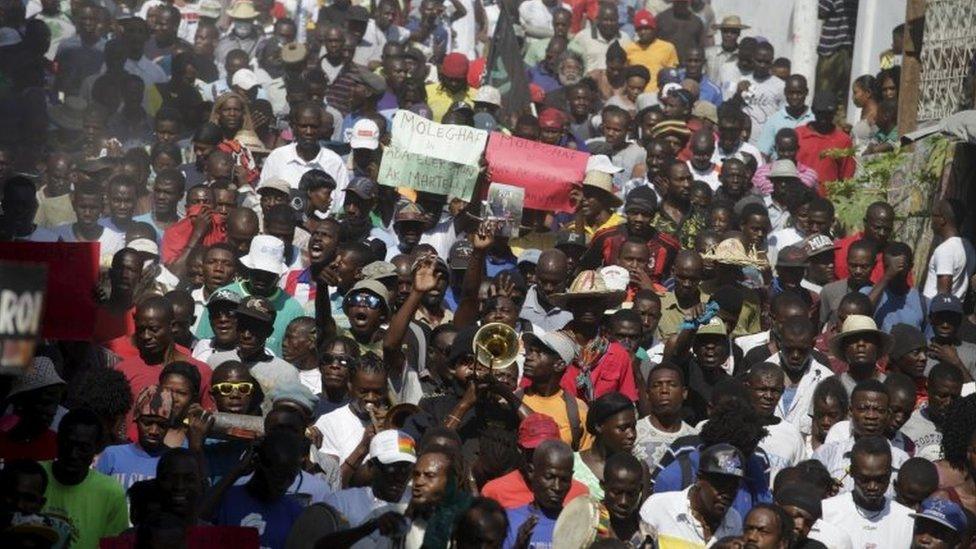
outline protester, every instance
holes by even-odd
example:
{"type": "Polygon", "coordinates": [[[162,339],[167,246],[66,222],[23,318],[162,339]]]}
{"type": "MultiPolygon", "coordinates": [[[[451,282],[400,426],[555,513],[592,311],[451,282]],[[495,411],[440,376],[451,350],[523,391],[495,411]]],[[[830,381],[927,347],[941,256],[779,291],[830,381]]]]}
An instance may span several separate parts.
{"type": "MultiPolygon", "coordinates": [[[[970,526],[958,513],[976,511],[971,458],[976,337],[969,197],[943,173],[942,137],[915,140],[916,115],[899,101],[902,57],[933,51],[937,30],[905,43],[903,13],[873,19],[853,0],[820,0],[817,11],[759,3],[673,0],[487,2],[471,0],[280,2],[265,0],[34,1],[0,5],[0,343],[0,536],[15,546],[214,547],[528,547],[566,544],[561,526],[570,523],[597,546],[817,547],[967,545],[970,526]],[[878,75],[851,75],[851,60],[881,59],[878,75]],[[45,273],[24,275],[9,262],[40,264],[45,273]],[[855,39],[869,28],[893,43],[855,39]]],[[[960,73],[924,83],[917,117],[940,113],[926,131],[959,134],[973,101],[960,73]]],[[[957,146],[953,168],[967,157],[957,146]]]]}

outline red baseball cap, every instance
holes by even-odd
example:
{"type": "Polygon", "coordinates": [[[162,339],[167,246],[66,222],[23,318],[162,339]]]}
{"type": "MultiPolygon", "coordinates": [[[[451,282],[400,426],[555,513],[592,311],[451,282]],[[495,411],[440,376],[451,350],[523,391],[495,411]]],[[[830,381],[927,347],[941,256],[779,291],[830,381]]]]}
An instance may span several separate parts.
{"type": "Polygon", "coordinates": [[[454,52],[449,54],[444,58],[440,68],[440,76],[455,79],[466,79],[468,71],[469,63],[468,58],[463,54],[458,52],[454,52]]]}
{"type": "Polygon", "coordinates": [[[653,14],[646,9],[637,11],[634,16],[633,24],[636,29],[647,27],[656,28],[656,20],[653,14]]]}
{"type": "Polygon", "coordinates": [[[549,107],[543,110],[540,114],[538,119],[540,127],[544,129],[562,129],[564,124],[564,114],[558,109],[549,107]]]}
{"type": "Polygon", "coordinates": [[[549,416],[541,413],[532,413],[525,417],[519,425],[517,436],[519,446],[525,449],[534,449],[539,446],[542,442],[549,440],[560,440],[560,434],[559,428],[555,421],[549,416]]]}

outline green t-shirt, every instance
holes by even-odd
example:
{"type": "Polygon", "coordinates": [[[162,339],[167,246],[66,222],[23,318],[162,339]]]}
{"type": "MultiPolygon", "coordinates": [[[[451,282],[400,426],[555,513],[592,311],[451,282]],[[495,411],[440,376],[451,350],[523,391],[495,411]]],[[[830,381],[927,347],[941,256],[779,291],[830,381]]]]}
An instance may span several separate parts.
{"type": "Polygon", "coordinates": [[[74,486],[64,486],[56,480],[51,471],[51,461],[41,463],[49,478],[45,494],[46,500],[44,511],[64,517],[71,525],[73,542],[71,544],[72,549],[97,549],[100,539],[104,537],[116,536],[128,527],[128,511],[125,493],[121,485],[113,478],[94,470],[90,471],[84,481],[74,486]]]}

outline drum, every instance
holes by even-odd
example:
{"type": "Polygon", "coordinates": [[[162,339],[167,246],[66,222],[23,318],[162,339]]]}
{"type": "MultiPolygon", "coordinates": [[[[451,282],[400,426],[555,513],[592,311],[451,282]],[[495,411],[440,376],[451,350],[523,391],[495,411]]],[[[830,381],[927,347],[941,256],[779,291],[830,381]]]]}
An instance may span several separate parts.
{"type": "Polygon", "coordinates": [[[557,519],[553,533],[553,549],[586,549],[597,539],[607,537],[609,533],[609,515],[604,506],[599,501],[588,496],[578,496],[565,506],[557,519]]]}
{"type": "Polygon", "coordinates": [[[316,542],[324,536],[350,527],[337,511],[330,506],[323,503],[315,503],[306,508],[293,525],[286,540],[285,549],[314,549],[316,542]]]}

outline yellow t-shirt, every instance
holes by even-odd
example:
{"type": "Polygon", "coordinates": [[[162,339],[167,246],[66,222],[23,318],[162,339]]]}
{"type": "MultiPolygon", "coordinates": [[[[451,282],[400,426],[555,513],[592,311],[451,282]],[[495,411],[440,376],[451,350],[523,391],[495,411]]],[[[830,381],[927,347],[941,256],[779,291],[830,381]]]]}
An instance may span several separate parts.
{"type": "MultiPolygon", "coordinates": [[[[538,395],[525,395],[522,402],[535,412],[550,416],[556,422],[559,427],[562,440],[568,444],[572,445],[572,431],[562,389],[550,397],[545,397],[538,395]]],[[[577,398],[579,412],[581,436],[579,450],[589,449],[592,444],[592,435],[587,432],[585,428],[588,408],[583,401],[577,398]]]]}
{"type": "Polygon", "coordinates": [[[427,99],[427,104],[430,108],[433,114],[433,121],[440,122],[452,104],[458,101],[463,101],[473,106],[475,96],[478,89],[469,87],[465,93],[448,94],[439,83],[431,83],[426,85],[427,99]]]}
{"type": "Polygon", "coordinates": [[[658,88],[657,81],[657,73],[664,68],[677,67],[679,63],[677,52],[673,44],[657,38],[646,48],[634,42],[624,47],[628,60],[628,64],[645,66],[649,71],[651,78],[645,89],[646,92],[657,92],[658,88]]]}

